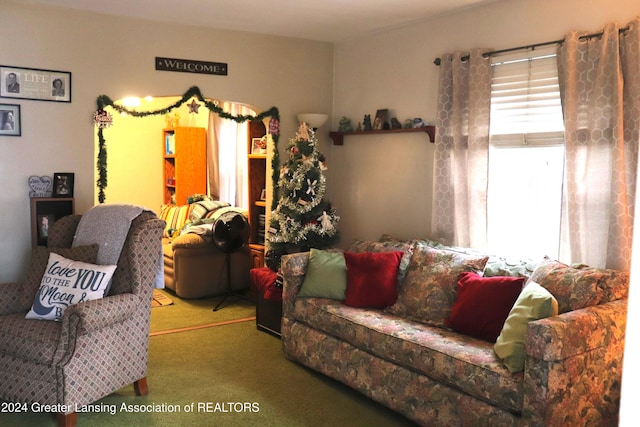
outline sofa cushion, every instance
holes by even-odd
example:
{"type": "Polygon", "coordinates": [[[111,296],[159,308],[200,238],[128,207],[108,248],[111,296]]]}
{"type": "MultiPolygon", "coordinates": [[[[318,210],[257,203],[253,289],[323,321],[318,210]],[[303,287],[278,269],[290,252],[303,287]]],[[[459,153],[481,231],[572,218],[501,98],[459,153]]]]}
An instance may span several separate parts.
{"type": "Polygon", "coordinates": [[[512,375],[497,357],[491,343],[451,331],[400,318],[376,309],[366,309],[347,306],[335,300],[315,298],[297,299],[294,306],[293,319],[345,341],[369,353],[422,374],[487,402],[517,412],[522,411],[523,391],[523,374],[512,375]]]}
{"type": "Polygon", "coordinates": [[[62,322],[44,322],[33,320],[25,319],[24,313],[16,313],[7,315],[0,316],[0,353],[8,354],[20,358],[33,361],[40,364],[46,365],[52,363],[60,340],[60,335],[62,326],[62,322]]]}
{"type": "Polygon", "coordinates": [[[539,263],[529,280],[531,282],[536,282],[546,289],[557,299],[559,312],[563,313],[627,297],[629,282],[629,273],[607,269],[591,268],[583,265],[575,267],[569,266],[547,257],[539,263]]]}
{"type": "Polygon", "coordinates": [[[344,300],[347,286],[347,275],[344,256],[341,252],[321,250],[313,248],[310,251],[309,260],[305,277],[298,295],[300,297],[317,297],[344,300]]]}
{"type": "Polygon", "coordinates": [[[166,223],[163,234],[163,237],[167,238],[171,238],[185,226],[189,219],[189,214],[191,205],[183,205],[179,206],[175,205],[162,205],[159,217],[160,219],[165,221],[166,223]]]}
{"type": "Polygon", "coordinates": [[[505,276],[483,277],[471,272],[463,272],[459,278],[457,288],[457,297],[450,314],[445,320],[446,325],[459,332],[494,343],[503,327],[509,313],[522,289],[525,279],[521,277],[509,277],[505,276]]]}
{"type": "Polygon", "coordinates": [[[393,305],[397,299],[398,273],[399,265],[404,254],[403,252],[393,251],[394,252],[360,253],[345,252],[344,257],[346,265],[347,282],[345,304],[356,307],[384,308],[393,305]]]}
{"type": "Polygon", "coordinates": [[[444,320],[450,314],[456,298],[457,281],[460,274],[464,272],[472,272],[481,273],[489,257],[463,254],[451,251],[435,249],[427,245],[417,244],[414,248],[413,255],[404,281],[400,288],[397,302],[387,309],[390,313],[417,321],[438,326],[444,326],[444,320]]]}
{"type": "Polygon", "coordinates": [[[525,334],[529,322],[553,316],[558,314],[558,304],[555,298],[546,289],[534,282],[528,282],[518,297],[513,307],[510,311],[502,330],[499,335],[494,346],[495,352],[504,362],[510,372],[518,372],[524,370],[525,358],[525,334]]]}
{"type": "Polygon", "coordinates": [[[99,265],[70,260],[52,252],[51,254],[39,288],[34,299],[32,307],[26,315],[26,319],[52,320],[60,321],[67,307],[82,302],[102,298],[116,268],[116,265],[99,265]]]}

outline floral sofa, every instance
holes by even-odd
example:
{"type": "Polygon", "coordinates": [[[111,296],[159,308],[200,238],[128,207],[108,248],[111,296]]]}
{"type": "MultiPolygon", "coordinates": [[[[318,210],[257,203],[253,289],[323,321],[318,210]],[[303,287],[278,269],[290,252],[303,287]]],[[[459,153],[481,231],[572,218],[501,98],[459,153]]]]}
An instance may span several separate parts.
{"type": "MultiPolygon", "coordinates": [[[[211,227],[217,215],[229,210],[238,210],[227,203],[205,198],[186,205],[163,205],[159,217],[166,222],[162,240],[164,267],[165,286],[183,299],[194,299],[223,294],[227,291],[227,277],[225,271],[225,254],[214,246],[211,239],[211,227]]],[[[232,290],[237,291],[248,289],[250,285],[249,271],[250,267],[250,256],[248,247],[231,254],[232,290]]]]}
{"type": "Polygon", "coordinates": [[[487,256],[463,249],[446,247],[430,241],[398,241],[382,239],[378,242],[357,242],[345,251],[314,251],[287,255],[282,259],[283,294],[282,345],[286,357],[338,380],[423,426],[506,426],[617,425],[629,274],[617,271],[565,265],[546,258],[538,262],[487,256]],[[490,286],[465,287],[465,300],[461,283],[463,276],[478,281],[507,282],[511,291],[502,290],[486,299],[482,295],[490,286]],[[502,322],[486,337],[478,338],[487,324],[483,319],[498,311],[502,322]],[[477,311],[480,317],[457,323],[452,321],[461,308],[464,315],[477,311]],[[499,308],[493,303],[510,293],[500,304],[508,306],[499,308]],[[544,294],[544,299],[529,298],[538,291],[544,294]],[[507,350],[510,339],[513,346],[511,355],[507,350]],[[387,281],[392,285],[378,286],[380,281],[387,281]],[[474,295],[469,289],[482,290],[474,295]]]}

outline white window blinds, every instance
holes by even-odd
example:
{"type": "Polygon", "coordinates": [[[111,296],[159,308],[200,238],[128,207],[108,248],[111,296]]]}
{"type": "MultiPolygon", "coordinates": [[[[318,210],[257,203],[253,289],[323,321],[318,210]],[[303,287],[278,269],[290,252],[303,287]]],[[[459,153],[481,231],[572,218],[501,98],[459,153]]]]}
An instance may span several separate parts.
{"type": "Polygon", "coordinates": [[[525,144],[550,145],[562,144],[564,127],[559,92],[555,45],[532,51],[520,52],[492,57],[493,70],[490,133],[492,137],[492,144],[513,146],[525,144]]]}

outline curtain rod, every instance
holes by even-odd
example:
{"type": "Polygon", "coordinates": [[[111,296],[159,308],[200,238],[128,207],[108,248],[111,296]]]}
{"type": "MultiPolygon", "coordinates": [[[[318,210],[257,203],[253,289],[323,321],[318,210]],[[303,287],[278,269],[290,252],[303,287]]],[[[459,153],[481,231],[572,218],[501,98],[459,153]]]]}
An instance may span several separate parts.
{"type": "MultiPolygon", "coordinates": [[[[566,40],[562,39],[523,46],[510,48],[487,52],[483,54],[483,57],[488,58],[494,55],[515,51],[522,50],[533,49],[544,46],[563,43],[566,40]]],[[[602,32],[584,35],[579,37],[580,40],[586,40],[602,36],[604,32],[602,32]]],[[[438,67],[441,63],[441,58],[437,58],[432,62],[438,67]]],[[[626,32],[630,27],[624,27],[619,30],[619,34],[626,32]]],[[[461,57],[461,61],[465,61],[469,59],[468,55],[461,57]]]]}

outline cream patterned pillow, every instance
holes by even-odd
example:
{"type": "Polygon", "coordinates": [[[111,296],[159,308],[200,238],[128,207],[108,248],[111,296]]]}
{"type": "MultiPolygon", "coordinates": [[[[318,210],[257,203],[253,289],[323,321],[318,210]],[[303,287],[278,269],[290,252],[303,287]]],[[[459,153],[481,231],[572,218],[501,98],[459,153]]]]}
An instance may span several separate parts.
{"type": "Polygon", "coordinates": [[[60,321],[67,307],[82,302],[102,298],[117,265],[96,265],[68,259],[52,252],[30,311],[26,314],[26,319],[52,320],[60,321]]]}

